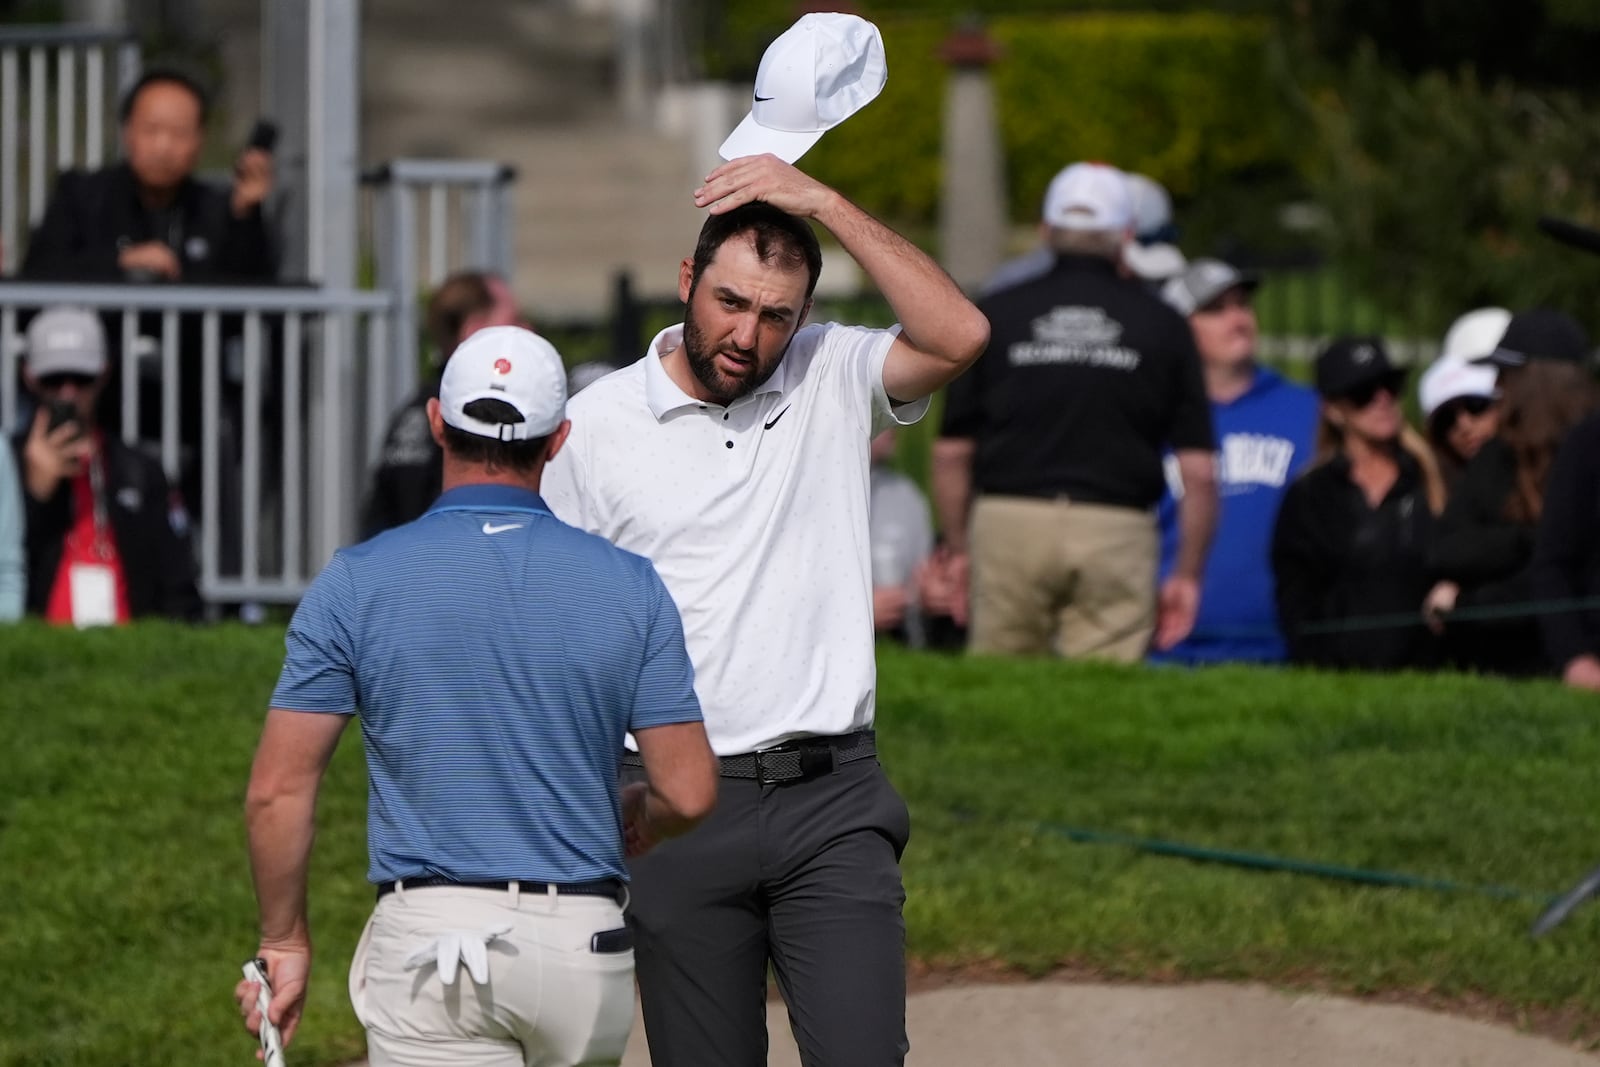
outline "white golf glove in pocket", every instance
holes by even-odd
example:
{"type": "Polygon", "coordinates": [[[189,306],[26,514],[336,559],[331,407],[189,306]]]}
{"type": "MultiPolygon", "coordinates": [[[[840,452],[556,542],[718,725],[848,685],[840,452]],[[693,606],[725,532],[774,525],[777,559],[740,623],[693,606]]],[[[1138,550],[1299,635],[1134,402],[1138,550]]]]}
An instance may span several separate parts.
{"type": "Polygon", "coordinates": [[[476,931],[464,930],[443,931],[432,941],[415,950],[406,960],[405,969],[409,971],[423,968],[431,962],[435,964],[442,984],[449,986],[455,982],[459,965],[464,964],[474,983],[480,985],[487,983],[489,977],[488,946],[512,930],[512,926],[508,924],[476,931]]]}

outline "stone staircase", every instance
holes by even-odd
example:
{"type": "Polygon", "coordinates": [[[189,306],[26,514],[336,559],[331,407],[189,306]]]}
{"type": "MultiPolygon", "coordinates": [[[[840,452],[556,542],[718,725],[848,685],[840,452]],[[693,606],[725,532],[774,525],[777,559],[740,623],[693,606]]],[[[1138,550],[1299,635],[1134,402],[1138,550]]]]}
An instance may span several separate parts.
{"type": "MultiPolygon", "coordinates": [[[[616,271],[631,270],[640,296],[668,295],[675,291],[677,262],[691,251],[701,219],[689,196],[705,166],[679,138],[626,124],[616,103],[613,24],[603,2],[578,0],[365,0],[362,6],[362,160],[365,166],[402,156],[496,160],[515,167],[515,288],[520,302],[537,319],[582,319],[605,311],[616,271]]],[[[206,16],[222,33],[224,58],[229,70],[228,111],[242,138],[255,113],[259,68],[260,0],[210,0],[206,16]]]]}

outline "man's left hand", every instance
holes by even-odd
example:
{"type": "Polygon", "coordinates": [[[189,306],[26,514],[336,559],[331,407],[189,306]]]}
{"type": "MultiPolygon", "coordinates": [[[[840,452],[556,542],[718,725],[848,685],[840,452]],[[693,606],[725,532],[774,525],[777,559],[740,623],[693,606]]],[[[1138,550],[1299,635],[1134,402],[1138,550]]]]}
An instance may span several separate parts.
{"type": "Polygon", "coordinates": [[[703,185],[694,191],[695,206],[708,208],[711,214],[721,214],[758,199],[796,217],[816,218],[836,195],[833,190],[771,154],[739,158],[723,164],[711,172],[703,185]]]}
{"type": "Polygon", "coordinates": [[[259,148],[250,148],[242,152],[235,165],[231,205],[233,215],[237,218],[243,218],[260,205],[272,191],[274,178],[271,153],[259,148]]]}
{"type": "Polygon", "coordinates": [[[1167,579],[1161,586],[1158,603],[1158,613],[1154,644],[1157,651],[1166,651],[1185,639],[1193,631],[1200,599],[1199,583],[1195,579],[1176,576],[1167,579]]]}

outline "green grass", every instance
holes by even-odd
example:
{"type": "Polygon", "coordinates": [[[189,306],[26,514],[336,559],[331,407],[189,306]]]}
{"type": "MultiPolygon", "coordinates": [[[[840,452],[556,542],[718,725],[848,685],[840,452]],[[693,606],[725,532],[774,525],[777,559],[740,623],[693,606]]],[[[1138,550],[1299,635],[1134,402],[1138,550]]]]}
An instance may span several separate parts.
{"type": "MultiPolygon", "coordinates": [[[[1544,895],[1560,891],[1599,860],[1600,723],[1591,699],[1548,685],[1451,677],[1350,677],[1238,669],[1197,673],[921,656],[882,650],[882,756],[913,809],[914,833],[905,864],[911,953],[934,964],[1000,963],[1037,974],[1065,965],[1118,977],[1248,979],[1360,992],[1415,992],[1493,1002],[1515,1011],[1554,1010],[1588,1032],[1600,1026],[1600,903],[1580,910],[1549,938],[1531,943],[1525,933],[1544,895]],[[1525,891],[1530,899],[1385,888],[1154,857],[1123,847],[1074,844],[1050,829],[1060,824],[1525,891]]],[[[0,1064],[32,1066],[243,1062],[250,1048],[237,1023],[229,992],[255,938],[240,811],[248,764],[281,653],[281,631],[142,626],[126,632],[63,633],[32,626],[9,631],[0,649],[6,741],[0,773],[0,1064]]],[[[339,1064],[360,1053],[362,1039],[345,995],[345,971],[372,899],[364,878],[364,775],[353,730],[335,761],[324,796],[311,895],[319,961],[295,1067],[339,1064]]]]}

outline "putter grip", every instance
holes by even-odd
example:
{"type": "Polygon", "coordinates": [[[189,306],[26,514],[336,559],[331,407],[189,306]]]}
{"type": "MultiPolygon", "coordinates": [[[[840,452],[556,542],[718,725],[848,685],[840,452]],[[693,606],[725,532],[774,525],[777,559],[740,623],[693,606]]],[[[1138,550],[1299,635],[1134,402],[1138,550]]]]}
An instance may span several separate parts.
{"type": "Polygon", "coordinates": [[[267,977],[265,962],[259,959],[253,959],[244,964],[242,969],[245,979],[258,984],[257,1007],[261,1016],[260,1038],[264,1067],[286,1067],[279,1029],[268,1019],[268,1010],[272,993],[267,977]]]}

